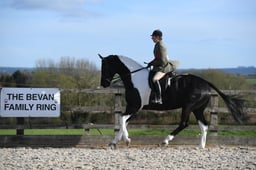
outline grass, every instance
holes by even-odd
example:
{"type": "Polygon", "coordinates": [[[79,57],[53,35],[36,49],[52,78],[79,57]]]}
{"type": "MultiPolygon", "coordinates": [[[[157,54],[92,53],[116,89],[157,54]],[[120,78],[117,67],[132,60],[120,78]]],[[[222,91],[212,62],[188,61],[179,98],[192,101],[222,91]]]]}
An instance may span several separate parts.
{"type": "MultiPolygon", "coordinates": [[[[24,132],[25,135],[84,135],[86,132],[82,129],[25,129],[24,132]]],[[[162,135],[164,136],[169,134],[171,130],[145,130],[135,129],[131,129],[129,130],[128,130],[130,135],[162,135]]],[[[256,136],[256,131],[220,131],[217,133],[221,136],[256,136]]],[[[91,135],[101,135],[101,133],[104,135],[114,135],[114,131],[111,129],[101,129],[99,130],[95,129],[91,129],[90,132],[91,135]]],[[[16,130],[14,129],[0,129],[0,135],[16,135],[16,130]]],[[[184,130],[178,135],[190,135],[194,136],[199,134],[201,132],[198,130],[184,130]]]]}
{"type": "Polygon", "coordinates": [[[256,78],[247,78],[246,80],[249,84],[254,85],[256,84],[256,78]]]}
{"type": "Polygon", "coordinates": [[[218,132],[218,135],[225,136],[256,136],[256,131],[222,131],[218,132]]]}
{"type": "MultiPolygon", "coordinates": [[[[83,135],[85,133],[83,129],[25,129],[24,131],[24,135],[83,135]]],[[[14,129],[0,129],[0,135],[16,135],[16,130],[14,129]]]]}

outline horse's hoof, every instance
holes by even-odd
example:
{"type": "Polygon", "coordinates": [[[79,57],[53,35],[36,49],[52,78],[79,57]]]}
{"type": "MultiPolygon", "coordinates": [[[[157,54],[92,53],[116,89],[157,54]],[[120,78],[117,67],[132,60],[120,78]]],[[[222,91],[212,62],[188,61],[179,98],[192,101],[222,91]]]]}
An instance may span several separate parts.
{"type": "Polygon", "coordinates": [[[173,135],[169,135],[163,140],[162,144],[163,146],[167,146],[169,143],[169,141],[173,140],[174,136],[173,135]]]}
{"type": "Polygon", "coordinates": [[[162,146],[167,146],[169,143],[168,139],[166,139],[162,141],[162,146]]]}
{"type": "Polygon", "coordinates": [[[162,146],[168,146],[168,142],[167,144],[164,140],[161,145],[162,146]]]}
{"type": "Polygon", "coordinates": [[[110,142],[109,147],[114,150],[115,149],[117,149],[117,145],[115,143],[111,143],[110,142]]]}
{"type": "Polygon", "coordinates": [[[129,137],[126,141],[126,145],[129,146],[130,146],[131,140],[129,137]]]}
{"type": "Polygon", "coordinates": [[[206,146],[199,145],[194,148],[199,149],[204,149],[205,147],[206,146]]]}

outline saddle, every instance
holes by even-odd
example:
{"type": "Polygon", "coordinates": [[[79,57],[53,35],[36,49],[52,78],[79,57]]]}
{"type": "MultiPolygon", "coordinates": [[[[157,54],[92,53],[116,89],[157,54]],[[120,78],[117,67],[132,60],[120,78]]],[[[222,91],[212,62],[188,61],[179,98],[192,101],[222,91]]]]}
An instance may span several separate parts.
{"type": "MultiPolygon", "coordinates": [[[[172,71],[165,74],[165,76],[159,80],[161,86],[161,90],[162,92],[160,93],[164,94],[166,89],[172,85],[173,83],[174,78],[178,76],[178,74],[174,71],[172,71]]],[[[151,89],[150,100],[153,100],[156,92],[154,88],[153,81],[152,82],[153,78],[153,75],[154,77],[155,73],[154,71],[150,71],[149,73],[148,82],[151,89]]]]}
{"type": "MultiPolygon", "coordinates": [[[[175,71],[170,71],[172,72],[168,72],[165,76],[161,78],[159,82],[160,82],[161,86],[162,93],[166,92],[164,91],[169,87],[167,86],[171,86],[172,82],[172,79],[178,75],[175,71]]],[[[155,74],[155,72],[154,71],[150,71],[149,73],[149,77],[148,79],[149,85],[151,89],[155,86],[153,86],[153,80],[152,82],[153,77],[155,74]]],[[[152,94],[152,91],[151,92],[152,94]]]]}

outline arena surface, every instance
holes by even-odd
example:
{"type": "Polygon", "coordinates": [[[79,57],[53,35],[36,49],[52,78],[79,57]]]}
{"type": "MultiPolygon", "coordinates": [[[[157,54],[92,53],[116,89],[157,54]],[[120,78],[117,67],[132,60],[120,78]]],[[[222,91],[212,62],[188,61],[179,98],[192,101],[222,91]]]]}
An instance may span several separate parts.
{"type": "Polygon", "coordinates": [[[60,170],[67,169],[132,169],[130,170],[139,169],[214,169],[256,169],[256,147],[240,146],[209,146],[204,149],[198,149],[194,146],[186,145],[179,146],[176,145],[165,147],[153,146],[142,146],[120,147],[115,150],[113,150],[106,146],[75,148],[31,148],[27,147],[11,148],[0,148],[0,166],[2,170],[19,169],[48,169],[60,170]]]}

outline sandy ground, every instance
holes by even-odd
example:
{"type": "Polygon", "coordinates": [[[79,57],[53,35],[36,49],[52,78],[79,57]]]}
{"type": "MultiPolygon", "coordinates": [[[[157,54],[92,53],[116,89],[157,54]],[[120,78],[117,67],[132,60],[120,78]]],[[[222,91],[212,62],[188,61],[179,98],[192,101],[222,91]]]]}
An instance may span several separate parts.
{"type": "Polygon", "coordinates": [[[107,147],[85,148],[0,148],[0,170],[22,169],[26,170],[33,169],[60,170],[67,169],[132,169],[130,170],[139,169],[180,169],[236,169],[256,169],[256,147],[238,146],[214,146],[203,149],[198,149],[193,146],[170,146],[166,147],[148,146],[142,146],[140,147],[120,148],[113,150],[107,147]]]}

